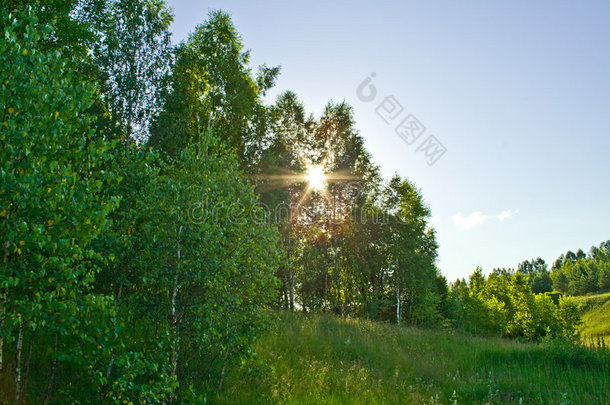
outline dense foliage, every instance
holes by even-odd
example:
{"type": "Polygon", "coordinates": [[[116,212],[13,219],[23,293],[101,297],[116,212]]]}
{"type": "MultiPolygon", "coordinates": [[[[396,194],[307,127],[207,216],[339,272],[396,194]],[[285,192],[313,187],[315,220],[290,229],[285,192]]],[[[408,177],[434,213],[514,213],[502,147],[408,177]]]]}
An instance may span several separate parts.
{"type": "Polygon", "coordinates": [[[581,249],[576,252],[569,251],[557,259],[550,270],[543,259],[538,258],[521,262],[516,269],[494,269],[488,277],[483,276],[482,269],[477,268],[468,281],[462,279],[450,284],[450,295],[445,281],[439,281],[439,288],[446,291],[440,310],[450,324],[476,333],[495,334],[502,336],[526,338],[530,340],[538,340],[545,336],[560,337],[576,340],[579,334],[581,321],[578,306],[571,296],[576,296],[610,291],[610,240],[592,247],[589,254],[585,254],[581,249]]]}
{"type": "Polygon", "coordinates": [[[543,293],[535,294],[529,284],[529,277],[521,272],[494,271],[487,277],[483,276],[482,269],[478,268],[470,277],[468,283],[459,280],[452,284],[447,306],[449,314],[458,327],[477,333],[501,336],[524,338],[530,340],[539,340],[544,337],[559,337],[574,340],[577,336],[580,319],[578,307],[571,298],[556,294],[543,293]]]}
{"type": "Polygon", "coordinates": [[[559,257],[554,264],[551,273],[554,289],[572,295],[583,295],[588,293],[605,292],[610,291],[610,241],[602,242],[599,247],[593,246],[590,250],[590,254],[585,254],[581,249],[575,253],[569,250],[566,254],[559,257]]]}
{"type": "Polygon", "coordinates": [[[338,314],[364,316],[382,320],[391,319],[417,322],[427,320],[431,287],[438,272],[435,266],[436,248],[434,233],[428,222],[430,213],[419,190],[410,182],[396,175],[384,185],[355,127],[351,107],[344,103],[329,103],[319,119],[307,118],[303,106],[294,93],[286,92],[269,109],[266,136],[260,158],[255,165],[257,186],[269,215],[269,219],[278,224],[288,258],[276,276],[283,283],[278,305],[292,309],[299,307],[303,310],[329,310],[338,314]],[[327,177],[325,186],[321,191],[306,182],[307,172],[320,169],[327,177]]]}
{"type": "Polygon", "coordinates": [[[241,162],[216,132],[206,128],[172,157],[143,147],[151,120],[163,106],[169,64],[173,58],[167,37],[171,17],[162,2],[96,1],[18,4],[2,5],[0,109],[2,124],[0,131],[0,225],[2,240],[0,331],[0,401],[5,402],[51,403],[78,402],[160,403],[198,401],[210,387],[221,385],[227,368],[249,354],[252,342],[266,323],[266,309],[276,294],[275,270],[281,258],[276,228],[249,215],[258,211],[256,195],[240,169],[241,162]],[[249,212],[240,214],[231,205],[237,201],[249,212]]]}

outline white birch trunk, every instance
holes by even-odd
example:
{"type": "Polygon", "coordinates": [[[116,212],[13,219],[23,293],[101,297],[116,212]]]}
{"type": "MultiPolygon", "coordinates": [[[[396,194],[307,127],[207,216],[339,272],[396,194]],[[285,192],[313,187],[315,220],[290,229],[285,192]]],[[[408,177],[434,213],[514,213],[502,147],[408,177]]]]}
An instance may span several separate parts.
{"type": "Polygon", "coordinates": [[[18,335],[15,356],[15,403],[19,404],[21,395],[21,359],[23,339],[23,332],[24,328],[23,324],[23,320],[20,320],[18,331],[18,335]]]}
{"type": "MultiPolygon", "coordinates": [[[[176,303],[178,291],[179,271],[181,256],[181,251],[180,236],[182,231],[182,227],[181,225],[178,231],[177,252],[177,261],[176,272],[173,284],[171,300],[171,332],[172,340],[170,353],[171,373],[172,378],[177,376],[179,344],[179,338],[177,335],[177,323],[178,325],[176,303]]],[[[169,399],[169,403],[172,404],[174,399],[174,393],[172,393],[169,399]]]]}

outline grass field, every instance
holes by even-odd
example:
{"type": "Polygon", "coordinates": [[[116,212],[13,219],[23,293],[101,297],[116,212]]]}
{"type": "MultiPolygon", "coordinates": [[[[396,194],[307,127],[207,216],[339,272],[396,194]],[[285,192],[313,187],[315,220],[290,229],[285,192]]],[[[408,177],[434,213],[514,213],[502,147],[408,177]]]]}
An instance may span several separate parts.
{"type": "Polygon", "coordinates": [[[341,319],[333,316],[283,313],[279,315],[277,328],[261,338],[257,346],[257,358],[244,364],[241,369],[228,376],[221,395],[208,398],[210,403],[384,404],[469,404],[473,403],[506,404],[610,404],[610,357],[605,353],[553,343],[537,345],[495,338],[479,338],[448,331],[435,331],[402,327],[362,320],[341,319]]]}
{"type": "Polygon", "coordinates": [[[610,346],[610,293],[596,295],[575,297],[575,299],[581,310],[583,323],[581,330],[583,341],[588,344],[597,344],[598,338],[605,340],[606,346],[610,346]]]}

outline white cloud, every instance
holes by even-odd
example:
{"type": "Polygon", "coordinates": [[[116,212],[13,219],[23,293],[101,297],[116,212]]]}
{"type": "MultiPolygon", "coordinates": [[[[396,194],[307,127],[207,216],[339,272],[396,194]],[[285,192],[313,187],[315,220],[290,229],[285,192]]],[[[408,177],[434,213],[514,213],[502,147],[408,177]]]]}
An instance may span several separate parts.
{"type": "Polygon", "coordinates": [[[453,223],[459,228],[463,230],[468,230],[473,228],[483,223],[488,217],[488,216],[477,210],[468,216],[464,217],[460,211],[452,217],[453,223]]]}
{"type": "Polygon", "coordinates": [[[430,218],[430,223],[433,224],[438,224],[440,222],[441,218],[442,217],[438,214],[433,216],[430,218]]]}
{"type": "Polygon", "coordinates": [[[519,210],[504,210],[497,216],[500,221],[504,221],[505,220],[510,219],[515,215],[519,213],[519,210]]]}

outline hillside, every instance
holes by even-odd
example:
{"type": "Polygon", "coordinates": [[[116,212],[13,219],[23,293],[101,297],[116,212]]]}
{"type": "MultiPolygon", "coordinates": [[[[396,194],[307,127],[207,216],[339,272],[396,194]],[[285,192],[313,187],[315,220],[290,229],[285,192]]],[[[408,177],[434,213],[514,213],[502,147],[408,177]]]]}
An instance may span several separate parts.
{"type": "Polygon", "coordinates": [[[263,337],[257,345],[258,359],[244,364],[240,370],[228,376],[221,398],[214,398],[213,403],[297,403],[308,404],[379,403],[450,404],[475,403],[582,404],[610,403],[610,357],[581,348],[575,349],[559,345],[540,345],[520,343],[513,340],[471,337],[448,331],[433,331],[402,327],[362,320],[344,319],[328,316],[283,313],[279,316],[277,328],[263,337]]]}
{"type": "Polygon", "coordinates": [[[597,344],[598,338],[602,338],[606,345],[610,344],[610,293],[596,295],[576,297],[574,299],[581,310],[583,323],[581,330],[582,337],[586,343],[590,343],[597,344]]]}

